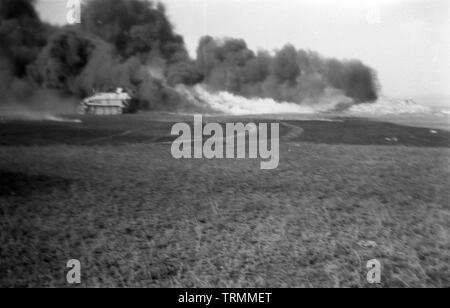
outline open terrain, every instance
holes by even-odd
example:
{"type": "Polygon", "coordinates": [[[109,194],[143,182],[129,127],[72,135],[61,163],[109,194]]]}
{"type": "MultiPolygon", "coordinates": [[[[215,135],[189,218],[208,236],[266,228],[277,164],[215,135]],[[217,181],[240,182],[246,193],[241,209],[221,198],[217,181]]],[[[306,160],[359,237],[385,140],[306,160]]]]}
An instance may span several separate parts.
{"type": "MultiPolygon", "coordinates": [[[[84,117],[81,124],[40,121],[0,121],[0,287],[66,286],[66,261],[79,258],[82,265],[82,287],[368,287],[366,262],[377,258],[382,264],[382,287],[450,287],[450,132],[360,119],[317,120],[281,120],[280,164],[278,170],[260,171],[259,160],[174,160],[170,152],[170,128],[175,121],[192,121],[192,117],[160,113],[145,113],[118,117],[84,117]]],[[[224,121],[226,118],[214,117],[210,121],[224,121]]],[[[234,118],[236,122],[256,121],[234,118]]]]}

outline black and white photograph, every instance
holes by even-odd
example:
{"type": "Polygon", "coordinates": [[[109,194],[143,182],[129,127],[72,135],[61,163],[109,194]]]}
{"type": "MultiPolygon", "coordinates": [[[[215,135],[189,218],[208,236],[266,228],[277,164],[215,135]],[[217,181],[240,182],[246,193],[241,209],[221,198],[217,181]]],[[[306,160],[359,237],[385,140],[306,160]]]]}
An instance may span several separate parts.
{"type": "Polygon", "coordinates": [[[280,305],[281,289],[376,288],[450,288],[450,1],[444,0],[13,0],[0,0],[0,288],[142,288],[172,291],[157,293],[168,303],[203,307],[233,304],[280,305]]]}

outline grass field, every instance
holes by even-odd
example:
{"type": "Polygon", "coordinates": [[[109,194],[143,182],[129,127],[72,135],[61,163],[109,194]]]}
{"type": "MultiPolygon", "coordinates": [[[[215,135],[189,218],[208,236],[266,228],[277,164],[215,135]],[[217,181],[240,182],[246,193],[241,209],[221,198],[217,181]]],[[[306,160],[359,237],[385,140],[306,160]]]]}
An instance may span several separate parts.
{"type": "Polygon", "coordinates": [[[432,134],[428,128],[409,127],[360,119],[289,121],[285,123],[303,128],[303,135],[290,137],[288,125],[282,126],[279,169],[262,171],[257,160],[174,160],[170,152],[170,129],[173,122],[191,118],[165,114],[151,113],[111,118],[83,118],[83,124],[10,121],[0,122],[0,287],[66,287],[66,261],[79,258],[82,265],[82,287],[370,287],[366,280],[366,262],[376,258],[382,263],[382,287],[450,287],[450,132],[439,130],[432,134]],[[364,245],[364,241],[374,241],[376,245],[364,245]]]}

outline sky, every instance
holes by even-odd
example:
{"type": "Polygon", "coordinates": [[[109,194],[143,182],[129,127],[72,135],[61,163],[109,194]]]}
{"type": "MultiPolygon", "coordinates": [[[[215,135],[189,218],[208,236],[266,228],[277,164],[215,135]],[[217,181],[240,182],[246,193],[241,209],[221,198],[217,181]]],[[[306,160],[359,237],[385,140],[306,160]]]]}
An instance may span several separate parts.
{"type": "MultiPolygon", "coordinates": [[[[166,5],[168,14],[177,32],[184,36],[189,51],[194,57],[199,38],[205,36],[242,38],[246,40],[250,48],[273,50],[290,43],[301,49],[315,50],[325,56],[343,59],[357,58],[374,68],[378,73],[384,94],[393,98],[413,98],[425,104],[450,106],[450,1],[445,0],[203,0],[162,0],[166,5]]],[[[38,10],[44,20],[57,24],[65,24],[67,0],[38,0],[38,10]]]]}

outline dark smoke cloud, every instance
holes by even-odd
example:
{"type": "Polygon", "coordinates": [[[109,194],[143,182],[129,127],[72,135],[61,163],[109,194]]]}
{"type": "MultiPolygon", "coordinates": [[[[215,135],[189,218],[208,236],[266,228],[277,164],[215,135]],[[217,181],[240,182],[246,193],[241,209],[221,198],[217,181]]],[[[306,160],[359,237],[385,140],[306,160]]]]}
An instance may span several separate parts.
{"type": "Polygon", "coordinates": [[[46,44],[46,40],[50,27],[41,22],[34,8],[34,0],[0,0],[0,57],[8,61],[10,72],[13,76],[22,77],[26,74],[26,67],[34,61],[41,48],[46,44]]]}
{"type": "Polygon", "coordinates": [[[52,27],[40,21],[37,13],[34,8],[35,0],[0,0],[0,104],[5,103],[10,100],[16,98],[13,96],[23,96],[30,93],[35,88],[27,82],[27,69],[29,65],[35,61],[40,51],[46,44],[47,38],[53,30],[52,27]]]}
{"type": "Polygon", "coordinates": [[[82,26],[66,26],[53,33],[35,61],[28,69],[28,78],[46,88],[59,90],[63,93],[81,97],[91,94],[93,90],[107,91],[117,87],[122,87],[133,93],[139,101],[141,108],[174,109],[180,104],[181,97],[169,86],[180,83],[193,84],[201,80],[201,75],[194,72],[197,68],[195,62],[189,58],[182,37],[176,34],[165,14],[164,5],[142,0],[92,0],[86,2],[82,14],[82,26]]]}
{"type": "Polygon", "coordinates": [[[49,39],[48,43],[39,55],[34,65],[29,70],[34,80],[41,84],[47,88],[65,91],[72,93],[77,93],[76,85],[75,83],[77,78],[87,66],[96,46],[95,42],[87,37],[72,29],[68,28],[57,33],[49,39]]]}
{"type": "Polygon", "coordinates": [[[197,60],[199,67],[205,78],[205,83],[215,90],[223,90],[249,97],[259,97],[301,103],[307,98],[319,97],[328,87],[340,90],[347,96],[353,99],[356,103],[369,102],[377,99],[378,86],[376,74],[371,68],[356,60],[346,61],[339,61],[335,59],[325,59],[316,53],[297,49],[291,45],[287,45],[273,55],[265,51],[261,51],[256,54],[247,47],[245,41],[237,39],[230,39],[220,40],[208,36],[201,39],[197,52],[197,60]]]}
{"type": "Polygon", "coordinates": [[[188,59],[188,54],[185,47],[183,38],[175,33],[172,26],[165,13],[165,7],[161,4],[156,4],[152,1],[134,0],[94,0],[88,2],[83,11],[82,18],[82,24],[85,31],[96,35],[105,41],[113,44],[118,54],[124,58],[128,58],[135,55],[145,55],[151,54],[162,57],[166,61],[173,62],[182,61],[188,59]]]}
{"type": "Polygon", "coordinates": [[[244,40],[234,39],[215,39],[207,36],[200,40],[196,59],[190,59],[182,37],[175,32],[166,14],[164,5],[148,0],[86,0],[82,10],[82,25],[55,27],[43,23],[34,9],[34,0],[0,0],[0,103],[36,101],[40,98],[58,93],[58,99],[72,96],[75,100],[91,94],[93,90],[105,91],[118,87],[122,87],[133,93],[139,102],[139,108],[177,110],[189,108],[188,100],[173,88],[179,84],[191,86],[202,82],[212,90],[223,90],[248,97],[259,97],[301,103],[319,97],[331,88],[337,90],[357,103],[375,100],[377,96],[377,83],[374,71],[359,61],[340,61],[333,59],[325,59],[314,52],[298,50],[291,44],[274,53],[250,50],[244,40]]]}
{"type": "Polygon", "coordinates": [[[23,78],[26,74],[28,65],[34,62],[41,49],[47,42],[47,38],[53,30],[51,26],[41,22],[34,8],[35,0],[0,0],[0,58],[4,62],[8,62],[8,72],[14,77],[23,78]]]}

